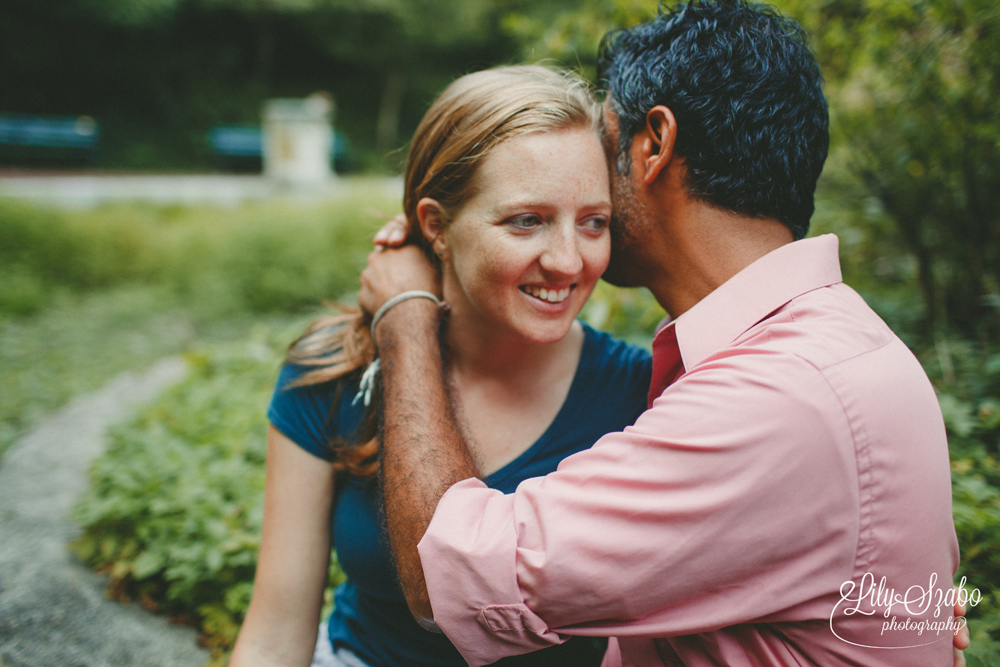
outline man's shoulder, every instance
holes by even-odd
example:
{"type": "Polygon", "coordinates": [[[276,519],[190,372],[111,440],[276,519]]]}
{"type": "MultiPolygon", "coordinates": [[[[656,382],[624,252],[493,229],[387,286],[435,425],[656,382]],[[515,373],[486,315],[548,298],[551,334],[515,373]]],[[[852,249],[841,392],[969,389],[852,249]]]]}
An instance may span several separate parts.
{"type": "Polygon", "coordinates": [[[735,347],[795,355],[818,369],[822,370],[864,355],[875,354],[887,346],[903,344],[888,326],[853,289],[842,283],[837,284],[810,291],[788,302],[752,327],[734,342],[735,347]]]}
{"type": "Polygon", "coordinates": [[[781,414],[792,410],[805,414],[813,414],[820,423],[826,424],[832,415],[843,415],[847,405],[853,406],[848,420],[886,411],[888,396],[906,397],[903,405],[891,404],[901,412],[916,409],[937,410],[936,399],[928,378],[914,355],[857,293],[842,283],[810,291],[791,300],[749,328],[729,344],[688,369],[678,385],[700,380],[713,385],[715,394],[724,395],[729,387],[732,401],[754,404],[759,411],[781,414]]]}

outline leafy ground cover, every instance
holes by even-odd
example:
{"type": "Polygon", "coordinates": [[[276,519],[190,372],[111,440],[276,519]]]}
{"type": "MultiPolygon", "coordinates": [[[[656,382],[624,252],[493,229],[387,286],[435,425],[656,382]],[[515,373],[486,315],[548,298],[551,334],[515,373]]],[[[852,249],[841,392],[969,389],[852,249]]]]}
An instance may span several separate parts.
{"type": "MultiPolygon", "coordinates": [[[[86,530],[74,547],[81,559],[110,575],[110,593],[120,600],[137,600],[148,607],[200,627],[217,664],[225,664],[227,650],[235,640],[250,599],[260,537],[265,451],[266,407],[286,345],[306,324],[301,318],[281,318],[255,327],[244,341],[199,346],[186,354],[191,374],[130,422],[112,431],[110,449],[91,469],[91,487],[77,507],[76,518],[86,530]]],[[[338,583],[343,577],[334,561],[331,565],[331,582],[338,583]]]]}
{"type": "Polygon", "coordinates": [[[967,341],[951,340],[946,343],[947,350],[929,348],[923,356],[924,365],[937,386],[939,399],[949,436],[953,489],[953,511],[962,557],[959,577],[967,577],[969,587],[979,588],[984,600],[969,613],[973,646],[966,652],[970,667],[1000,664],[1000,525],[1000,360],[1000,350],[985,353],[981,347],[967,341]]]}
{"type": "Polygon", "coordinates": [[[176,307],[165,306],[154,288],[132,286],[78,297],[64,295],[53,299],[50,307],[32,317],[0,319],[0,455],[4,452],[19,434],[41,416],[55,409],[72,397],[95,389],[117,373],[144,366],[163,356],[179,352],[191,339],[194,333],[190,323],[176,307]]]}

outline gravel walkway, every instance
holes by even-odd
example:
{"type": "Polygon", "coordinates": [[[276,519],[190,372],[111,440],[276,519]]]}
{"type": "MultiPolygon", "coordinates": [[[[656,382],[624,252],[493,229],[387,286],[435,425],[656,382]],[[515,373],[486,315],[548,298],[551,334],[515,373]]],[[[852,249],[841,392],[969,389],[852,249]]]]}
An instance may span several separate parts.
{"type": "Polygon", "coordinates": [[[208,653],[196,646],[196,634],[192,629],[174,626],[136,605],[124,605],[104,599],[105,578],[85,568],[68,553],[67,544],[80,533],[69,517],[70,509],[87,485],[86,471],[90,461],[102,451],[106,427],[129,416],[135,408],[184,376],[184,362],[174,358],[162,361],[143,373],[125,373],[97,392],[74,401],[29,432],[8,451],[0,466],[0,667],[200,667],[208,661],[208,653]]]}

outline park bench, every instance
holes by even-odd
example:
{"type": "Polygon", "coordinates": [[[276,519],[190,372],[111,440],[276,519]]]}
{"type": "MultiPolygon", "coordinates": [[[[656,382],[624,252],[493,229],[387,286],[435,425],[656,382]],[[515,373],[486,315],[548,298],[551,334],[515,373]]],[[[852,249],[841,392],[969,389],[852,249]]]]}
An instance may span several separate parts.
{"type": "Polygon", "coordinates": [[[12,166],[78,166],[92,164],[96,153],[100,132],[99,124],[90,116],[35,116],[15,114],[0,114],[0,164],[12,166]]]}
{"type": "MultiPolygon", "coordinates": [[[[262,127],[251,125],[216,125],[209,132],[206,137],[217,168],[224,171],[258,172],[262,169],[263,135],[262,127]]],[[[330,154],[335,171],[342,172],[349,170],[349,150],[346,138],[334,130],[330,154]]]]}

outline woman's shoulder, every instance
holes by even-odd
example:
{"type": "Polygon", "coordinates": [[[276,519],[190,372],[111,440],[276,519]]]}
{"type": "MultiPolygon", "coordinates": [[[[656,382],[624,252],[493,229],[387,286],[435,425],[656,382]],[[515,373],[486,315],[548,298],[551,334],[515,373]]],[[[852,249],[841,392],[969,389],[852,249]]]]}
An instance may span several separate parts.
{"type": "Polygon", "coordinates": [[[618,375],[624,373],[651,376],[652,362],[651,353],[646,349],[618,338],[606,332],[594,328],[582,321],[585,334],[585,341],[580,362],[592,365],[597,372],[618,375]]]}
{"type": "Polygon", "coordinates": [[[355,373],[335,379],[301,385],[301,380],[316,369],[310,366],[286,361],[280,371],[267,413],[269,421],[288,438],[307,451],[326,460],[332,460],[329,443],[343,431],[346,422],[355,422],[358,418],[352,413],[361,411],[364,407],[353,401],[358,392],[358,381],[355,373]]]}
{"type": "Polygon", "coordinates": [[[646,401],[652,373],[652,359],[649,351],[584,324],[585,340],[576,379],[569,399],[574,404],[572,409],[576,415],[588,415],[586,419],[598,420],[605,431],[619,430],[632,422],[646,407],[646,401]]]}

